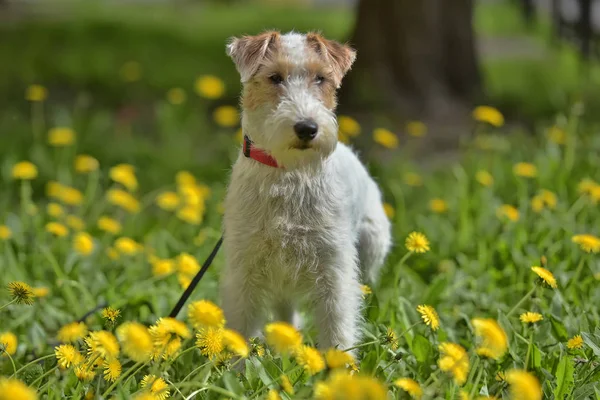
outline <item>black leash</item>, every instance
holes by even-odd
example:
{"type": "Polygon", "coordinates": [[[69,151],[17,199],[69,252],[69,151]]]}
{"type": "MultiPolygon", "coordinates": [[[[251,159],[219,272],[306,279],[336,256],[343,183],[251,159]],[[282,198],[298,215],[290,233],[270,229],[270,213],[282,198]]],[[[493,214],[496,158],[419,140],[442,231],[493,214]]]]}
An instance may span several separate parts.
{"type": "Polygon", "coordinates": [[[180,298],[179,300],[169,315],[172,318],[176,318],[181,309],[184,305],[210,266],[222,244],[223,240],[222,235],[221,237],[208,257],[202,266],[200,270],[195,276],[180,298]]]}

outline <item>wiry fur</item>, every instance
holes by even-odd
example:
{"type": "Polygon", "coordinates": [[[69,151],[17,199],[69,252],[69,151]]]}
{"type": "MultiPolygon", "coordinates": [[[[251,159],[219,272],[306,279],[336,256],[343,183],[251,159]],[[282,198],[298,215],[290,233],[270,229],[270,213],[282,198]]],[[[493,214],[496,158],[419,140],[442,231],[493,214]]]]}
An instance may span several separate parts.
{"type": "Polygon", "coordinates": [[[345,145],[337,143],[337,124],[335,116],[335,91],[354,59],[354,51],[348,47],[325,39],[316,34],[300,35],[268,32],[258,36],[234,39],[227,48],[242,76],[244,87],[242,98],[243,130],[258,147],[270,153],[283,168],[271,168],[241,154],[234,165],[225,203],[224,231],[225,269],[222,276],[222,303],[229,326],[247,336],[257,336],[270,308],[277,319],[295,323],[295,308],[306,299],[313,308],[319,332],[319,345],[323,348],[335,346],[346,348],[353,346],[358,340],[361,299],[360,278],[375,281],[391,244],[390,224],[384,212],[379,189],[353,152],[345,145]],[[300,148],[292,126],[305,118],[318,122],[319,132],[308,148],[300,148]],[[268,78],[275,72],[286,78],[284,83],[275,86],[268,78]],[[326,79],[321,84],[315,81],[317,75],[326,79]]]}

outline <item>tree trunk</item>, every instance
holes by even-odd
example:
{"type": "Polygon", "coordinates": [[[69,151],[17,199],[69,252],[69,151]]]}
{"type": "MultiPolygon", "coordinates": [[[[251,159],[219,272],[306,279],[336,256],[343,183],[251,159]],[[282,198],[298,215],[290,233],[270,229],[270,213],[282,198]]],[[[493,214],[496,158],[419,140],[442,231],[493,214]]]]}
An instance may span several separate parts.
{"type": "Polygon", "coordinates": [[[401,114],[405,117],[428,119],[439,119],[452,114],[459,106],[463,109],[470,106],[480,94],[480,76],[477,61],[472,23],[474,0],[359,0],[357,20],[351,43],[358,51],[357,60],[341,94],[346,104],[363,109],[371,107],[401,114]]]}

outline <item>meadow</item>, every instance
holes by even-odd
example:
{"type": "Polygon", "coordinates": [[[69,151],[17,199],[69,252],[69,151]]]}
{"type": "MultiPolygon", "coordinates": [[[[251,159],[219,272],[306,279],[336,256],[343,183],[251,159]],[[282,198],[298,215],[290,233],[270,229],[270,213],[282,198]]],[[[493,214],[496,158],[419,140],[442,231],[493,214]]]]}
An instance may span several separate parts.
{"type": "MultiPolygon", "coordinates": [[[[120,56],[90,68],[75,69],[82,59],[65,57],[39,70],[50,53],[41,36],[67,37],[76,44],[81,25],[47,27],[34,22],[27,32],[39,47],[23,53],[0,43],[0,52],[16,62],[4,64],[0,86],[9,96],[2,100],[0,143],[0,400],[61,399],[406,399],[600,399],[600,235],[597,222],[600,215],[600,136],[586,102],[562,100],[549,118],[536,120],[537,136],[509,125],[499,110],[484,104],[474,109],[471,132],[462,139],[457,159],[435,168],[411,157],[410,150],[430,135],[424,122],[410,121],[400,134],[383,120],[373,128],[345,114],[340,115],[340,140],[354,145],[382,188],[389,218],[393,221],[394,246],[377,286],[364,286],[363,337],[355,349],[356,359],[341,349],[319,349],[310,312],[301,331],[275,321],[264,326],[264,338],[244,338],[229,329],[218,306],[218,280],[224,257],[220,253],[177,320],[166,317],[219,238],[228,168],[240,150],[239,116],[235,98],[239,89],[232,66],[166,57],[182,69],[159,68],[139,40],[120,56]]],[[[298,14],[300,28],[322,23],[333,36],[346,34],[347,14],[329,23],[298,14]]],[[[201,39],[221,52],[224,28],[208,23],[213,35],[201,39]]],[[[97,46],[82,53],[100,61],[107,49],[97,46]]],[[[103,21],[102,10],[86,9],[87,17],[103,21]]],[[[182,23],[174,35],[194,36],[182,23]]],[[[175,25],[166,22],[157,40],[175,25]]],[[[531,111],[548,110],[546,99],[531,111]]],[[[248,16],[245,27],[263,23],[248,16]]],[[[134,19],[140,33],[149,26],[134,19]]],[[[19,28],[11,34],[18,42],[19,28]]]]}

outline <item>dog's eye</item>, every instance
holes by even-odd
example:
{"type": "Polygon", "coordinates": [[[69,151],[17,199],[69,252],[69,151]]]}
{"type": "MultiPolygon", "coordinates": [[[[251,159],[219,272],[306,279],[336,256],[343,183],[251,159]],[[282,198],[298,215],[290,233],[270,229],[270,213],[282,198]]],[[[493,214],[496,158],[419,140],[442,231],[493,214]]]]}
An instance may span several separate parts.
{"type": "Polygon", "coordinates": [[[280,74],[274,74],[268,77],[272,84],[279,84],[283,83],[284,79],[283,78],[280,74]]]}
{"type": "Polygon", "coordinates": [[[315,79],[317,83],[317,84],[321,84],[325,81],[325,77],[324,77],[321,75],[317,75],[315,79]]]}

